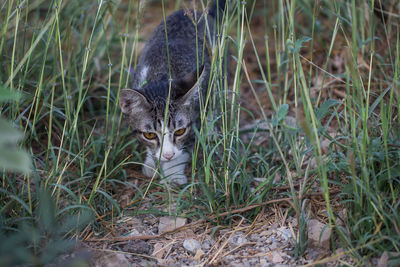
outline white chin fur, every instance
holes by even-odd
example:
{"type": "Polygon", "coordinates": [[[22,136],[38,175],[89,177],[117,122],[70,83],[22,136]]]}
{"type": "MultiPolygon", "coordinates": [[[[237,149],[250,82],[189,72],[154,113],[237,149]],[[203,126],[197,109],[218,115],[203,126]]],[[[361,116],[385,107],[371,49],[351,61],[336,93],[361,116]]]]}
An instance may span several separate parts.
{"type": "MultiPolygon", "coordinates": [[[[174,158],[168,161],[161,160],[160,165],[161,169],[159,173],[163,174],[163,178],[161,181],[161,183],[169,182],[167,183],[174,183],[182,185],[187,183],[187,178],[185,174],[185,168],[190,156],[187,152],[177,151],[180,152],[175,154],[174,158]]],[[[153,177],[156,167],[156,161],[152,156],[150,152],[148,152],[146,158],[143,169],[143,174],[148,177],[153,177]]]]}

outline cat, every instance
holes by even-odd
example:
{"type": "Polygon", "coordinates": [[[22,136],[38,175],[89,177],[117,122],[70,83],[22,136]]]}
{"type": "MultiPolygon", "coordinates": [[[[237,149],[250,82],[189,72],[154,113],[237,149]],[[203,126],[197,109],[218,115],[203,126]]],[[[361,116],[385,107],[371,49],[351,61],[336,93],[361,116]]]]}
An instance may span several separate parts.
{"type": "Polygon", "coordinates": [[[184,172],[186,164],[190,159],[190,152],[194,145],[195,135],[192,127],[198,124],[200,114],[199,103],[200,95],[206,95],[210,74],[211,57],[207,48],[210,44],[210,40],[214,40],[216,35],[217,17],[220,23],[227,1],[216,0],[209,9],[207,16],[202,16],[201,12],[179,10],[173,13],[157,26],[142,51],[132,77],[131,89],[124,89],[120,91],[119,102],[122,112],[128,117],[129,123],[138,141],[146,147],[146,157],[143,167],[143,174],[148,177],[153,177],[160,162],[158,172],[164,175],[166,183],[187,184],[187,178],[184,172]],[[167,28],[167,36],[164,29],[167,28]]]}

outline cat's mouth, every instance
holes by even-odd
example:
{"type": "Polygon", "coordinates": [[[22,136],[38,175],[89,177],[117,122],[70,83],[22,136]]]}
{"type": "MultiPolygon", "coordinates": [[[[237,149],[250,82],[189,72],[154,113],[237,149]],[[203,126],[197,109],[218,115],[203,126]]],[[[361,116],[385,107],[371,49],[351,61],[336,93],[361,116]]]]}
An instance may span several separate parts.
{"type": "Polygon", "coordinates": [[[161,158],[161,162],[165,163],[168,162],[172,162],[178,158],[175,154],[174,156],[170,157],[168,157],[162,156],[161,158]]]}
{"type": "MultiPolygon", "coordinates": [[[[178,159],[181,153],[179,152],[181,151],[174,151],[176,152],[172,152],[162,153],[160,160],[162,163],[173,162],[178,159]]],[[[159,153],[157,156],[160,157],[159,153]]]]}

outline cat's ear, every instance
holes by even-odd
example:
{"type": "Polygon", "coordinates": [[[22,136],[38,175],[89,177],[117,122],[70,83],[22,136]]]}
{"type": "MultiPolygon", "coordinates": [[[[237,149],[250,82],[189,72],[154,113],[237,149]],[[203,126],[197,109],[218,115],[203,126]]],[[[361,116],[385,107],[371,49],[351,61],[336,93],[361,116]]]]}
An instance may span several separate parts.
{"type": "Polygon", "coordinates": [[[150,104],[146,98],[143,94],[136,90],[128,89],[122,89],[120,93],[119,102],[120,107],[123,113],[129,115],[133,115],[142,112],[146,111],[150,106],[150,104]]]}
{"type": "Polygon", "coordinates": [[[198,100],[199,96],[200,85],[201,85],[205,75],[204,65],[199,68],[199,71],[200,75],[198,79],[197,76],[197,69],[196,69],[192,72],[187,74],[182,78],[178,81],[181,92],[180,103],[184,105],[184,106],[191,105],[196,101],[198,100]]]}

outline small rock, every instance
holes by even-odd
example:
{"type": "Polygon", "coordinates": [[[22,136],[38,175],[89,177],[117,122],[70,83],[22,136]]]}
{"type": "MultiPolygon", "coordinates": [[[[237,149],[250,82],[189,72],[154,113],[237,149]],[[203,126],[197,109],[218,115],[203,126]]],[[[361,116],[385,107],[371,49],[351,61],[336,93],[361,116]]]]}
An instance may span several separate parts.
{"type": "Polygon", "coordinates": [[[330,247],[330,242],[331,230],[327,224],[324,224],[318,221],[319,220],[311,219],[313,220],[309,220],[307,225],[308,239],[316,246],[325,248],[329,249],[330,247]]]}
{"type": "Polygon", "coordinates": [[[244,234],[245,233],[240,232],[236,232],[229,241],[229,244],[236,247],[237,246],[239,246],[247,242],[247,240],[244,234]]]}
{"type": "Polygon", "coordinates": [[[258,241],[260,238],[261,237],[257,234],[251,234],[250,236],[250,240],[254,242],[258,241]]]}
{"type": "Polygon", "coordinates": [[[271,258],[271,262],[274,263],[282,263],[284,261],[283,257],[282,257],[280,252],[276,251],[274,251],[273,253],[272,251],[271,258]]]}
{"type": "Polygon", "coordinates": [[[165,232],[170,231],[185,225],[186,223],[186,218],[175,217],[171,216],[166,216],[168,217],[162,217],[159,219],[158,232],[160,234],[164,233],[165,232]]]}
{"type": "Polygon", "coordinates": [[[276,173],[273,180],[273,184],[279,184],[281,181],[281,175],[278,173],[276,173]]]}
{"type": "Polygon", "coordinates": [[[378,262],[377,267],[384,267],[388,266],[388,264],[389,256],[387,252],[385,251],[381,256],[378,262]]]}
{"type": "Polygon", "coordinates": [[[198,249],[194,257],[192,258],[197,261],[201,259],[201,258],[205,253],[200,249],[198,249]]]}
{"type": "Polygon", "coordinates": [[[298,223],[297,218],[294,217],[290,217],[292,218],[288,220],[291,221],[291,226],[293,227],[297,227],[298,225],[298,223]]]}
{"type": "Polygon", "coordinates": [[[260,265],[263,266],[267,266],[267,260],[265,258],[261,258],[260,261],[260,265]]]}
{"type": "Polygon", "coordinates": [[[268,236],[272,234],[272,231],[270,230],[265,230],[263,231],[258,235],[262,237],[264,236],[268,236]]]}
{"type": "Polygon", "coordinates": [[[172,234],[172,237],[175,239],[182,240],[192,238],[196,238],[197,236],[193,231],[192,229],[185,229],[183,230],[182,230],[172,234]]]}
{"type": "MultiPolygon", "coordinates": [[[[78,243],[77,246],[69,250],[64,251],[63,253],[55,258],[52,263],[45,264],[44,266],[47,267],[71,266],[76,266],[80,264],[81,263],[86,266],[88,266],[90,262],[93,262],[93,259],[100,253],[81,247],[78,243]]],[[[1,265],[1,262],[0,264],[1,266],[5,266],[6,265],[1,265]]]]}
{"type": "Polygon", "coordinates": [[[323,153],[325,153],[325,154],[329,152],[329,147],[331,143],[331,141],[329,139],[325,138],[324,137],[320,145],[323,153]]]}
{"type": "Polygon", "coordinates": [[[298,122],[297,118],[296,118],[292,116],[286,116],[285,121],[286,125],[293,128],[297,128],[297,124],[298,122]]]}
{"type": "Polygon", "coordinates": [[[132,266],[131,265],[125,255],[121,253],[105,253],[96,257],[94,262],[92,262],[91,266],[98,267],[111,267],[115,266],[126,267],[132,266]]]}
{"type": "Polygon", "coordinates": [[[314,261],[321,257],[321,254],[319,250],[314,248],[311,248],[307,250],[307,259],[314,261]]]}
{"type": "Polygon", "coordinates": [[[185,239],[183,243],[183,247],[189,252],[193,254],[195,254],[199,249],[200,251],[201,245],[197,240],[193,239],[185,239]]]}
{"type": "Polygon", "coordinates": [[[340,248],[336,249],[336,255],[338,255],[344,253],[345,251],[342,247],[338,247],[340,248]]]}
{"type": "Polygon", "coordinates": [[[310,166],[310,169],[316,169],[317,167],[317,163],[315,158],[313,157],[309,162],[310,166]]]}
{"type": "Polygon", "coordinates": [[[154,247],[153,251],[152,256],[156,257],[158,260],[162,260],[165,252],[164,245],[163,243],[156,243],[154,246],[154,247]]]}
{"type": "Polygon", "coordinates": [[[262,178],[254,177],[253,180],[259,184],[262,183],[268,179],[266,178],[262,178]]]}
{"type": "Polygon", "coordinates": [[[275,236],[271,236],[267,238],[266,241],[267,244],[271,244],[275,242],[276,241],[276,237],[275,236]]]}
{"type": "Polygon", "coordinates": [[[137,236],[141,235],[139,231],[136,229],[132,229],[127,236],[137,236]]]}
{"type": "Polygon", "coordinates": [[[242,264],[244,263],[238,260],[236,260],[232,262],[231,261],[230,266],[235,267],[242,267],[247,265],[242,264]]]}
{"type": "Polygon", "coordinates": [[[347,212],[345,208],[344,209],[339,211],[338,213],[338,217],[337,219],[338,223],[340,226],[344,226],[346,224],[347,218],[347,212]]]}
{"type": "Polygon", "coordinates": [[[274,242],[270,244],[269,247],[270,250],[273,250],[278,248],[278,242],[274,242]]]}
{"type": "Polygon", "coordinates": [[[206,250],[207,251],[212,247],[212,243],[210,239],[209,240],[208,238],[204,240],[202,244],[202,249],[206,250]]]}
{"type": "Polygon", "coordinates": [[[270,224],[270,227],[269,227],[272,232],[273,234],[274,232],[278,227],[278,225],[279,227],[278,222],[274,222],[271,226],[270,224]]]}
{"type": "Polygon", "coordinates": [[[281,227],[277,229],[277,233],[279,233],[282,238],[286,241],[287,241],[292,238],[292,232],[287,228],[285,227],[281,227]]]}
{"type": "Polygon", "coordinates": [[[232,255],[228,255],[224,258],[230,261],[234,259],[234,256],[232,255]]]}
{"type": "Polygon", "coordinates": [[[130,240],[127,244],[123,246],[123,251],[126,252],[134,253],[139,254],[144,254],[148,255],[149,254],[151,249],[151,245],[146,242],[147,241],[141,240],[130,240]]]}

